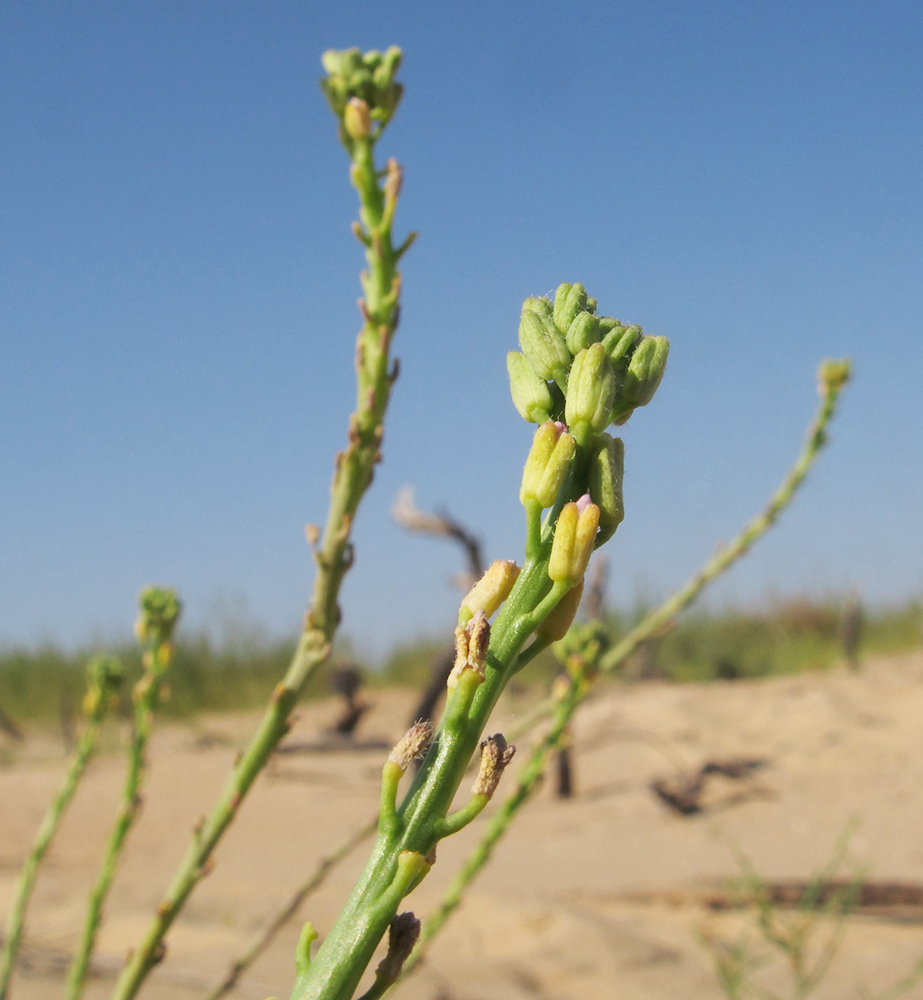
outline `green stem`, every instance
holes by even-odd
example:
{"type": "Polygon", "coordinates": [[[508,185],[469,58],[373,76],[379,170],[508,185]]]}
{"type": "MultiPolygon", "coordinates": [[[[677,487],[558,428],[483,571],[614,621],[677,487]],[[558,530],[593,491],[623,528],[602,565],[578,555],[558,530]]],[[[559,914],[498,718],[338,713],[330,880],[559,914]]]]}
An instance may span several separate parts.
{"type": "Polygon", "coordinates": [[[352,562],[351,528],[361,500],[371,481],[375,464],[379,461],[383,434],[383,422],[396,372],[390,368],[390,345],[398,324],[400,281],[397,265],[399,253],[392,248],[391,224],[400,186],[400,168],[394,159],[389,162],[384,185],[380,187],[373,155],[373,143],[369,140],[354,143],[351,178],[360,196],[360,217],[368,235],[367,260],[370,268],[363,278],[365,298],[359,303],[365,320],[356,345],[357,405],[350,419],[347,447],[337,455],[328,515],[322,538],[314,553],[317,567],[311,601],[301,638],[287,674],[277,687],[257,731],[200,831],[196,831],[183,859],[150,924],[116,985],[112,1000],[131,1000],[161,955],[165,935],[196,885],[207,871],[209,860],[256,778],[290,727],[288,719],[307,680],[327,659],[340,618],[338,599],[341,583],[352,562]]]}
{"type": "Polygon", "coordinates": [[[440,837],[454,828],[456,821],[469,818],[465,809],[460,817],[445,818],[490,714],[514,669],[522,646],[567,589],[566,585],[553,585],[547,577],[547,557],[526,562],[492,629],[484,680],[478,683],[471,670],[463,672],[444,712],[431,748],[396,814],[396,824],[384,824],[367,865],[341,915],[316,954],[306,975],[298,977],[291,1000],[350,1000],[375,949],[395,915],[401,896],[393,891],[399,869],[399,860],[407,851],[428,858],[440,837]]]}
{"type": "Polygon", "coordinates": [[[7,926],[6,937],[0,959],[0,1000],[7,1000],[10,984],[22,938],[24,920],[39,869],[86,767],[96,748],[102,714],[91,718],[72,758],[63,784],[49,807],[34,841],[32,849],[22,868],[7,926]]]}
{"type": "Polygon", "coordinates": [[[153,714],[159,703],[166,663],[162,659],[164,652],[162,645],[157,644],[150,651],[151,661],[136,689],[138,693],[135,709],[133,730],[129,751],[128,769],[122,797],[122,802],[96,883],[90,893],[86,916],[79,945],[69,969],[66,995],[68,1000],[78,1000],[83,990],[108,894],[125,841],[141,807],[140,789],[146,769],[146,751],[153,725],[153,714]]]}
{"type": "MultiPolygon", "coordinates": [[[[684,586],[650,614],[603,658],[598,665],[600,670],[613,671],[645,640],[656,634],[696,597],[709,582],[726,570],[757,541],[791,502],[827,441],[827,428],[834,414],[845,380],[822,382],[822,401],[818,412],[808,431],[806,441],[796,461],[762,513],[748,522],[731,543],[720,550],[684,586]]],[[[553,719],[551,728],[534,750],[520,772],[516,788],[489,823],[485,834],[450,887],[439,908],[424,924],[418,946],[404,968],[405,975],[419,964],[433,940],[462,899],[465,891],[487,862],[497,841],[502,837],[515,815],[533,793],[542,775],[547,754],[556,746],[577,708],[590,691],[589,686],[573,680],[562,700],[547,700],[530,716],[529,726],[551,712],[553,719]]]]}

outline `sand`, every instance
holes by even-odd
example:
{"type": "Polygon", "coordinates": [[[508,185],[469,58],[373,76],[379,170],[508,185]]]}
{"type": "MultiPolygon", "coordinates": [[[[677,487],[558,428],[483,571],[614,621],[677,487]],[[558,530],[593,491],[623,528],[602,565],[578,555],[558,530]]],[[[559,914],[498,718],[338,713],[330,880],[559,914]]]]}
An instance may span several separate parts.
{"type": "MultiPolygon", "coordinates": [[[[574,728],[576,796],[565,802],[554,797],[551,779],[524,811],[417,973],[392,993],[403,1000],[609,1000],[704,1000],[723,996],[701,935],[732,943],[753,923],[747,912],[713,912],[702,904],[702,887],[723,889],[745,855],[764,879],[806,879],[826,863],[851,822],[850,856],[867,879],[923,884],[923,653],[868,661],[859,675],[840,668],[822,674],[695,685],[648,682],[610,690],[582,708],[574,728]],[[765,762],[744,780],[712,779],[697,815],[681,816],[652,794],[649,782],[731,757],[765,762]]],[[[368,750],[280,755],[256,786],[217,855],[216,869],[199,887],[168,939],[169,953],[141,994],[151,1000],[199,998],[321,859],[375,812],[382,751],[368,750]]],[[[162,724],[154,737],[143,812],[132,833],[107,910],[90,998],[107,997],[123,956],[141,933],[183,851],[196,817],[210,806],[258,715],[203,716],[193,724],[162,724]]],[[[15,981],[14,1000],[60,997],[67,954],[74,947],[85,901],[118,799],[125,762],[112,745],[94,761],[42,871],[31,911],[24,968],[15,981]]],[[[840,952],[814,995],[821,999],[857,997],[861,986],[880,993],[923,955],[923,909],[851,915],[840,952]]],[[[63,749],[52,736],[33,735],[22,750],[5,749],[0,776],[0,914],[7,912],[18,868],[65,767],[63,749]]],[[[237,997],[287,996],[293,980],[292,956],[301,921],[308,918],[324,934],[364,860],[364,846],[343,863],[239,984],[237,997]]],[[[478,823],[442,844],[432,874],[404,905],[422,915],[432,908],[483,828],[478,823]]],[[[363,722],[361,738],[397,739],[413,696],[373,691],[374,709],[363,722]]],[[[336,705],[323,701],[303,709],[291,740],[316,741],[336,714],[336,705]]],[[[791,997],[783,964],[776,962],[760,972],[763,983],[791,997]]],[[[512,700],[502,707],[499,730],[526,707],[512,700]]],[[[923,999],[923,984],[906,995],[923,999]]]]}

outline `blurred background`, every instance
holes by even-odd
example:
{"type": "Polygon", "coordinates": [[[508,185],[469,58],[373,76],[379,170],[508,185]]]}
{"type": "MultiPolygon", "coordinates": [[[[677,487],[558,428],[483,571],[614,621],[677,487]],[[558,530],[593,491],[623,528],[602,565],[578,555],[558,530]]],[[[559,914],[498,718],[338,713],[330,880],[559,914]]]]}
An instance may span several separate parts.
{"type": "Polygon", "coordinates": [[[852,356],[856,372],[833,428],[833,441],[790,514],[708,597],[713,614],[759,615],[797,601],[837,607],[851,591],[875,614],[912,613],[923,590],[923,424],[920,405],[923,213],[922,10],[912,3],[640,4],[578,0],[569,4],[376,3],[67,4],[7,2],[0,15],[0,435],[0,650],[76,650],[129,641],[137,591],[148,582],[176,585],[186,604],[185,632],[272,650],[297,633],[313,573],[303,525],[324,520],[332,465],[352,404],[360,248],[348,231],[357,209],[333,121],[317,86],[324,48],[403,46],[405,101],[378,149],[406,167],[398,229],[421,232],[405,263],[404,306],[395,348],[402,364],[386,431],[385,457],[355,527],[357,559],[343,589],[344,630],[358,656],[380,665],[399,644],[447,635],[459,597],[450,580],[464,565],[455,547],[404,532],[389,513],[400,487],[411,484],[423,509],[447,509],[481,538],[486,559],[520,556],[524,531],[517,484],[531,432],[510,404],[503,355],[515,345],[521,300],[581,280],[605,312],[672,339],[670,367],[655,402],[626,425],[626,520],[610,547],[609,599],[628,610],[662,598],[763,504],[795,456],[816,403],[815,370],[823,356],[852,356]]]}

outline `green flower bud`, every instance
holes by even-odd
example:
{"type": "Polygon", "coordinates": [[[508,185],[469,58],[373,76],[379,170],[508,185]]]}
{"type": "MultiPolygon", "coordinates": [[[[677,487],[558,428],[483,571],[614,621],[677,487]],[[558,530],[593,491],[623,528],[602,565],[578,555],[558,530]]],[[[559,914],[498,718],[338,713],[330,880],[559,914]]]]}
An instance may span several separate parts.
{"type": "Polygon", "coordinates": [[[549,578],[555,582],[568,582],[573,586],[578,585],[583,579],[588,562],[593,550],[599,521],[600,510],[586,494],[576,502],[567,503],[562,509],[555,527],[548,570],[549,578]]]}
{"type": "Polygon", "coordinates": [[[162,644],[170,641],[181,611],[181,604],[175,590],[153,586],[144,589],[139,596],[140,615],[136,623],[135,630],[139,642],[146,644],[151,643],[162,644]]]}
{"type": "Polygon", "coordinates": [[[599,331],[599,322],[596,316],[588,312],[582,312],[577,314],[567,331],[565,341],[570,352],[574,355],[600,340],[599,331]]]}
{"type": "Polygon", "coordinates": [[[617,389],[615,372],[602,344],[596,343],[579,353],[574,360],[569,377],[565,408],[565,420],[580,444],[588,443],[592,436],[601,432],[609,424],[617,389]]]}
{"type": "Polygon", "coordinates": [[[644,336],[635,349],[631,357],[621,394],[622,400],[636,407],[647,405],[653,397],[661,381],[665,370],[669,348],[669,342],[665,336],[644,336]]]}
{"type": "Polygon", "coordinates": [[[517,410],[526,421],[538,424],[547,421],[550,417],[553,406],[553,399],[547,383],[538,377],[525,357],[518,352],[512,351],[507,354],[507,367],[509,375],[512,399],[517,410]]]}
{"type": "Polygon", "coordinates": [[[610,359],[617,368],[627,368],[632,352],[642,337],[642,331],[640,326],[634,325],[627,328],[618,323],[602,337],[602,343],[610,359]]]}
{"type": "Polygon", "coordinates": [[[586,308],[588,312],[595,314],[597,309],[598,304],[597,299],[588,296],[586,303],[586,308]]]}
{"type": "Polygon", "coordinates": [[[573,358],[567,348],[564,338],[555,328],[551,321],[530,309],[523,307],[519,329],[519,341],[523,352],[538,378],[545,380],[558,379],[566,382],[568,369],[573,358]]]}
{"type": "Polygon", "coordinates": [[[520,499],[524,506],[536,501],[542,509],[552,507],[569,468],[576,446],[574,438],[561,423],[548,421],[537,429],[525,464],[520,492],[520,499]]]}
{"type": "Polygon", "coordinates": [[[553,309],[551,301],[545,297],[528,297],[523,304],[523,310],[527,310],[538,313],[541,316],[553,321],[553,309]]]}
{"type": "Polygon", "coordinates": [[[614,438],[603,432],[599,437],[596,447],[592,455],[589,468],[589,492],[593,502],[600,508],[599,533],[595,544],[597,548],[613,535],[624,517],[623,493],[624,447],[621,438],[614,438]]]}
{"type": "Polygon", "coordinates": [[[556,291],[554,301],[554,323],[560,333],[565,334],[579,312],[586,311],[587,299],[585,287],[579,283],[572,285],[563,282],[556,291]]]}

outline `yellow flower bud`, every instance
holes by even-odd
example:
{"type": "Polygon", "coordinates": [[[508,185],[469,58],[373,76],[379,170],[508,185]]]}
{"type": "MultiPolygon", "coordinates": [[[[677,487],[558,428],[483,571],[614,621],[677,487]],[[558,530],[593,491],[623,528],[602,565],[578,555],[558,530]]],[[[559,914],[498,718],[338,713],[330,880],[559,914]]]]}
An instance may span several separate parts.
{"type": "Polygon", "coordinates": [[[459,614],[459,619],[464,623],[471,619],[479,610],[483,611],[486,617],[490,618],[508,596],[519,575],[520,569],[512,560],[496,560],[470,590],[461,603],[459,614]]]}
{"type": "Polygon", "coordinates": [[[531,448],[525,464],[520,492],[520,499],[524,506],[533,501],[543,508],[552,507],[567,473],[576,445],[575,439],[566,430],[565,425],[559,422],[547,421],[536,430],[531,448]]]}
{"type": "Polygon", "coordinates": [[[559,515],[555,529],[548,571],[549,578],[556,582],[571,582],[574,586],[583,579],[588,562],[593,550],[599,521],[599,509],[586,494],[579,501],[566,504],[559,515]]]}

